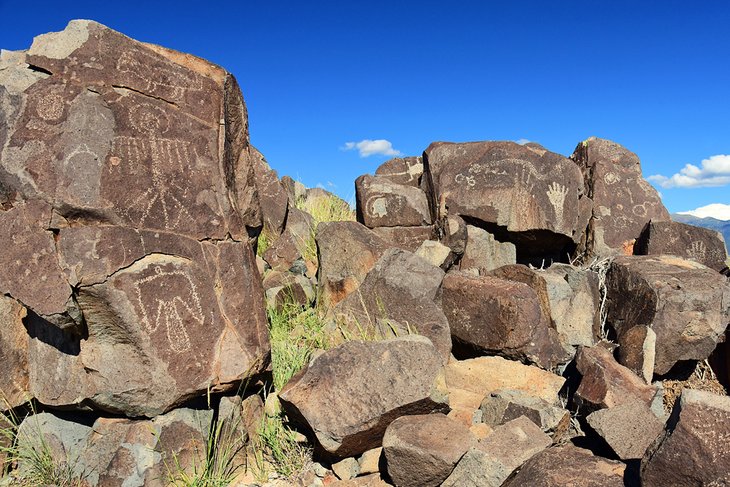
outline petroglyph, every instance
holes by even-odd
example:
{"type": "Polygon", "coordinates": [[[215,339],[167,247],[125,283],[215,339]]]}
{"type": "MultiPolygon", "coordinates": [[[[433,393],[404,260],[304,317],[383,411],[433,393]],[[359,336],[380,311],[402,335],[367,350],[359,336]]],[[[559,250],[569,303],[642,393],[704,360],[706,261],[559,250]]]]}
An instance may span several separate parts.
{"type": "Polygon", "coordinates": [[[566,187],[556,182],[552,182],[546,194],[555,211],[556,223],[558,225],[562,224],[564,212],[564,204],[568,191],[566,187]]]}
{"type": "Polygon", "coordinates": [[[39,117],[47,121],[57,121],[62,117],[64,110],[65,103],[63,98],[59,95],[54,93],[49,93],[40,98],[36,106],[36,111],[39,117]]]}
{"type": "Polygon", "coordinates": [[[609,186],[615,184],[620,181],[620,177],[616,174],[611,172],[609,172],[605,174],[604,178],[604,182],[609,186]]]}
{"type": "Polygon", "coordinates": [[[693,241],[690,246],[688,250],[688,254],[693,258],[699,261],[704,261],[707,257],[707,247],[704,241],[693,241]]]}
{"type": "Polygon", "coordinates": [[[160,266],[155,266],[152,275],[143,278],[134,284],[134,288],[141,311],[141,322],[147,332],[151,334],[157,331],[160,325],[164,325],[170,347],[175,353],[180,353],[190,350],[191,344],[186,328],[185,323],[190,323],[194,326],[201,327],[206,323],[197,289],[190,276],[185,272],[178,270],[166,271],[160,266]],[[169,298],[171,289],[175,291],[172,298],[169,298]]]}
{"type": "Polygon", "coordinates": [[[378,217],[383,217],[388,214],[387,207],[387,198],[380,196],[373,196],[367,200],[366,205],[367,210],[370,214],[378,217]]]}
{"type": "Polygon", "coordinates": [[[468,187],[473,187],[477,184],[473,176],[465,176],[464,174],[460,173],[455,176],[454,181],[458,184],[466,185],[468,187]]]}
{"type": "Polygon", "coordinates": [[[148,104],[140,104],[130,109],[129,114],[129,120],[132,126],[141,133],[152,136],[167,133],[170,127],[170,122],[169,117],[162,108],[148,104]]]}
{"type": "Polygon", "coordinates": [[[122,53],[116,66],[118,71],[130,75],[142,90],[157,93],[161,92],[175,101],[182,101],[188,90],[203,90],[202,79],[194,73],[166,62],[161,62],[160,58],[138,50],[133,52],[127,51],[122,53]]]}

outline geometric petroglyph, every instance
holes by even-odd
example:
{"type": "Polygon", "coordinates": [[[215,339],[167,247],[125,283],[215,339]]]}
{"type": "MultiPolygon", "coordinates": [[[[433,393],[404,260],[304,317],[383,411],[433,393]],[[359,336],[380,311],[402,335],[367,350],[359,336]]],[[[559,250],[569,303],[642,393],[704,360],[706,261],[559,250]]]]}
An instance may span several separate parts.
{"type": "Polygon", "coordinates": [[[148,104],[140,104],[129,109],[129,120],[131,125],[141,133],[149,135],[163,134],[169,131],[170,125],[169,117],[162,108],[148,104]]]}
{"type": "Polygon", "coordinates": [[[616,183],[620,180],[620,178],[617,174],[610,172],[609,172],[605,174],[604,179],[605,183],[608,185],[612,185],[616,183]]]}
{"type": "Polygon", "coordinates": [[[170,347],[173,351],[180,353],[190,350],[191,344],[184,322],[191,322],[196,327],[201,327],[206,323],[196,286],[188,274],[179,270],[165,271],[159,266],[154,266],[154,274],[140,279],[134,286],[142,316],[141,322],[148,333],[153,333],[163,324],[166,328],[166,332],[170,347]],[[169,298],[171,290],[174,290],[173,297],[169,298]],[[155,296],[167,296],[164,300],[155,296]]]}
{"type": "Polygon", "coordinates": [[[387,202],[387,198],[381,195],[374,195],[369,198],[366,202],[365,207],[369,215],[372,215],[376,217],[384,217],[388,215],[387,202]]]}
{"type": "Polygon", "coordinates": [[[61,118],[63,114],[65,103],[64,98],[57,94],[53,93],[49,93],[40,97],[36,106],[36,111],[39,117],[47,121],[55,121],[61,118]]]}
{"type": "Polygon", "coordinates": [[[707,248],[706,244],[702,241],[693,241],[690,246],[688,250],[689,256],[699,261],[704,261],[707,257],[707,248]]]}
{"type": "Polygon", "coordinates": [[[116,67],[119,72],[124,73],[132,77],[138,85],[141,91],[151,92],[158,95],[164,95],[176,101],[183,101],[184,94],[189,90],[203,90],[203,85],[201,77],[192,72],[167,63],[161,63],[159,58],[140,51],[130,52],[126,51],[120,56],[116,67]]]}
{"type": "Polygon", "coordinates": [[[556,223],[558,225],[562,224],[564,211],[564,204],[568,191],[566,187],[554,181],[549,187],[549,189],[546,194],[555,211],[556,223]]]}
{"type": "Polygon", "coordinates": [[[460,173],[455,176],[454,181],[458,184],[465,185],[470,188],[475,186],[476,182],[474,176],[468,176],[461,173],[460,173]]]}

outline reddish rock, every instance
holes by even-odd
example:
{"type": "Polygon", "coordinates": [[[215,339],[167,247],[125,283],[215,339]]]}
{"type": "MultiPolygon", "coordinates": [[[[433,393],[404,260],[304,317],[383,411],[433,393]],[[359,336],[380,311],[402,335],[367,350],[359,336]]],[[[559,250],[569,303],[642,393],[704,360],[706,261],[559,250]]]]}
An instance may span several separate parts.
{"type": "Polygon", "coordinates": [[[419,188],[413,186],[397,184],[385,177],[362,175],[355,182],[358,213],[358,221],[371,228],[377,227],[418,226],[428,225],[432,223],[430,211],[425,193],[419,188]]]}
{"type": "Polygon", "coordinates": [[[635,240],[639,237],[645,225],[651,220],[669,220],[669,214],[663,205],[657,191],[643,178],[639,159],[636,155],[615,142],[594,137],[579,143],[571,157],[583,172],[587,194],[593,201],[593,210],[585,240],[581,244],[579,249],[590,255],[604,256],[618,254],[631,254],[635,240]]]}
{"type": "Polygon", "coordinates": [[[444,279],[442,287],[442,306],[451,328],[452,336],[462,344],[484,352],[493,353],[520,360],[528,360],[545,368],[549,368],[565,362],[570,358],[560,344],[556,333],[550,326],[543,313],[539,297],[532,288],[525,284],[487,276],[476,277],[462,272],[449,272],[444,279]]]}
{"type": "Polygon", "coordinates": [[[377,342],[347,342],[314,358],[305,369],[293,378],[280,392],[279,397],[286,413],[311,431],[322,449],[328,454],[340,458],[357,455],[380,445],[385,430],[392,421],[404,415],[423,414],[440,411],[447,412],[449,408],[443,381],[442,359],[428,339],[418,336],[406,337],[377,342]]]}
{"type": "Polygon", "coordinates": [[[639,402],[649,407],[655,404],[658,393],[658,389],[648,384],[629,369],[617,363],[611,352],[602,343],[592,347],[579,347],[576,357],[576,364],[578,371],[582,376],[580,384],[575,393],[579,405],[592,409],[612,408],[626,403],[639,402]]]}
{"type": "Polygon", "coordinates": [[[269,247],[263,254],[264,260],[270,265],[272,269],[283,272],[290,271],[297,261],[303,261],[304,247],[307,243],[295,235],[289,230],[285,230],[269,247]]]}
{"type": "Polygon", "coordinates": [[[278,235],[282,233],[287,216],[289,200],[286,189],[279,179],[276,171],[272,170],[264,157],[258,150],[251,146],[251,152],[254,169],[255,184],[257,189],[261,212],[265,228],[274,235],[278,235]]]}
{"type": "Polygon", "coordinates": [[[644,228],[636,243],[634,250],[634,255],[659,255],[664,254],[673,255],[696,261],[719,272],[726,268],[727,250],[724,239],[721,233],[716,231],[682,223],[670,221],[650,221],[644,228]]]}
{"type": "Polygon", "coordinates": [[[544,450],[534,456],[523,465],[518,472],[505,483],[504,487],[621,487],[625,486],[624,479],[625,464],[593,455],[590,451],[572,446],[559,446],[544,450]]]}
{"type": "Polygon", "coordinates": [[[484,275],[488,272],[506,265],[516,264],[516,249],[513,243],[496,241],[493,235],[480,228],[469,225],[467,225],[467,241],[465,249],[459,265],[459,270],[472,272],[476,275],[484,275]]]}
{"type": "Polygon", "coordinates": [[[304,184],[299,181],[295,180],[289,176],[286,175],[281,178],[281,182],[287,192],[290,201],[293,207],[298,202],[303,201],[306,196],[307,189],[304,184]]]}
{"type": "Polygon", "coordinates": [[[517,245],[519,253],[539,256],[564,252],[575,242],[579,242],[586,227],[588,214],[585,210],[587,203],[583,179],[579,169],[569,159],[541,148],[523,146],[510,142],[490,142],[455,143],[432,143],[424,153],[424,178],[431,200],[432,212],[442,218],[448,213],[479,220],[495,226],[505,234],[499,240],[509,240],[517,245]]]}
{"type": "Polygon", "coordinates": [[[466,249],[468,238],[468,231],[466,222],[462,218],[457,215],[449,215],[444,222],[444,226],[443,235],[441,239],[442,243],[450,248],[454,254],[463,255],[466,249]]]}
{"type": "Polygon", "coordinates": [[[421,244],[425,241],[434,239],[435,231],[433,226],[422,226],[418,227],[382,227],[374,228],[373,231],[389,244],[389,246],[403,249],[411,252],[415,252],[421,244]]]}
{"type": "MultiPolygon", "coordinates": [[[[27,310],[15,300],[4,296],[0,296],[0,364],[2,364],[3,372],[0,376],[0,413],[8,409],[17,407],[25,403],[32,397],[30,393],[28,356],[29,338],[23,321],[27,314],[27,310]]],[[[5,418],[0,415],[0,422],[5,418]]],[[[0,430],[5,429],[1,423],[0,430]]],[[[0,434],[0,442],[4,435],[0,434]]]]}
{"type": "Polygon", "coordinates": [[[421,156],[413,157],[393,158],[385,162],[378,167],[375,172],[375,176],[384,177],[396,184],[419,187],[421,177],[423,173],[423,161],[421,156]]]}
{"type": "Polygon", "coordinates": [[[441,414],[403,416],[392,422],[386,431],[383,440],[383,448],[387,462],[388,474],[397,487],[435,487],[440,485],[451,473],[456,465],[469,448],[477,443],[467,427],[441,414]]]}
{"type": "Polygon", "coordinates": [[[331,308],[357,289],[375,263],[390,245],[385,241],[359,222],[342,222],[320,223],[316,230],[316,240],[318,249],[319,263],[318,283],[320,303],[324,305],[326,309],[331,308]]]}
{"type": "Polygon", "coordinates": [[[651,383],[653,377],[656,349],[656,335],[652,328],[644,325],[639,325],[629,329],[619,337],[618,362],[627,367],[640,377],[642,377],[647,383],[651,383]]]}
{"type": "Polygon", "coordinates": [[[685,389],[677,402],[664,432],[642,460],[641,473],[642,485],[649,487],[671,485],[718,486],[730,484],[730,444],[727,440],[730,436],[730,397],[716,395],[708,392],[685,389]]]}
{"type": "Polygon", "coordinates": [[[664,428],[664,420],[658,418],[645,403],[639,401],[624,403],[611,408],[603,409],[594,412],[587,416],[586,420],[596,433],[603,438],[621,460],[635,460],[643,457],[647,449],[657,438],[664,428]]]}
{"type": "Polygon", "coordinates": [[[671,256],[622,256],[613,261],[606,278],[607,292],[607,320],[620,336],[635,326],[649,326],[656,334],[656,351],[654,374],[665,375],[678,361],[706,359],[714,349],[727,327],[730,308],[730,286],[725,278],[716,272],[698,263],[671,256]]]}

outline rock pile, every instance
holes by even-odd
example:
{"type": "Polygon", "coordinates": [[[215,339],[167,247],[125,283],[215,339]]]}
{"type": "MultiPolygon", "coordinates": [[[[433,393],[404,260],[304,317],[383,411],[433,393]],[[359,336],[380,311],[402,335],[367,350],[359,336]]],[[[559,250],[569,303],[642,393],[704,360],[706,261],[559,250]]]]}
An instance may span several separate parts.
{"type": "MultiPolygon", "coordinates": [[[[250,438],[262,435],[261,420],[282,414],[305,435],[295,440],[310,445],[316,462],[291,481],[294,485],[395,486],[724,485],[730,482],[730,397],[722,394],[728,362],[727,329],[730,322],[730,283],[723,273],[728,258],[720,234],[670,221],[657,193],[642,178],[638,157],[614,142],[590,137],[567,158],[535,144],[504,142],[432,143],[421,156],[392,159],[356,181],[356,212],[334,195],[278,176],[249,141],[246,108],[234,77],[201,59],[128,38],[94,22],[73,20],[63,32],[39,36],[28,51],[0,53],[0,240],[7,250],[0,265],[0,390],[4,396],[0,427],[31,402],[35,411],[16,428],[14,439],[27,450],[47,448],[90,486],[160,485],[172,460],[183,470],[194,468],[209,441],[222,431],[250,438]],[[282,366],[284,341],[270,344],[266,308],[274,315],[292,307],[317,318],[317,328],[291,322],[291,340],[316,331],[324,336],[279,391],[269,391],[282,366]],[[343,221],[322,222],[321,210],[341,212],[343,221]],[[697,363],[712,377],[694,381],[697,363]],[[711,382],[714,393],[690,388],[711,382]]],[[[20,478],[31,466],[20,458],[8,459],[20,478]]],[[[236,452],[235,462],[246,463],[246,452],[236,452]]],[[[243,474],[236,485],[254,481],[243,474]]]]}

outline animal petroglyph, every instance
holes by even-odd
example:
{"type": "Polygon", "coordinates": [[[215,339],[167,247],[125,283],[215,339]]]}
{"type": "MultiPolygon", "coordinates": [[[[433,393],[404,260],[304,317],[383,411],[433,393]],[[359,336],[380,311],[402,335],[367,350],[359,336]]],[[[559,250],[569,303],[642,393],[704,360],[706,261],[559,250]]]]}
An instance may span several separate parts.
{"type": "Polygon", "coordinates": [[[558,225],[562,224],[564,212],[564,204],[568,191],[566,187],[556,182],[552,182],[546,194],[555,211],[556,223],[558,225]]]}
{"type": "Polygon", "coordinates": [[[168,341],[171,349],[175,352],[180,353],[190,350],[191,344],[186,327],[187,322],[196,327],[202,327],[206,322],[197,289],[190,276],[185,272],[178,270],[163,270],[161,266],[154,266],[153,274],[139,280],[134,287],[141,311],[141,322],[145,330],[150,334],[156,332],[161,325],[165,327],[168,341]]]}
{"type": "Polygon", "coordinates": [[[117,63],[117,70],[122,73],[129,74],[142,90],[160,93],[161,92],[176,101],[181,101],[188,90],[203,90],[202,79],[191,72],[167,62],[162,61],[158,57],[139,51],[131,52],[127,51],[122,53],[117,63]]]}

